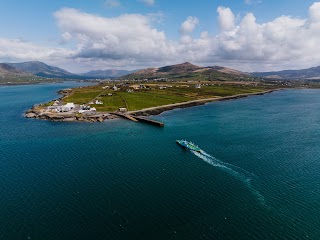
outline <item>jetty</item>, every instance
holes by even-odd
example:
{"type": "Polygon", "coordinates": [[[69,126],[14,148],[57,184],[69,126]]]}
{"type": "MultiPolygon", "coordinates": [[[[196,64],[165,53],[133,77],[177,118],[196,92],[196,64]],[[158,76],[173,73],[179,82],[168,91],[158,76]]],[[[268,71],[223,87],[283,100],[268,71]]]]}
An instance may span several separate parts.
{"type": "Polygon", "coordinates": [[[164,123],[162,122],[151,119],[145,117],[139,116],[135,116],[133,117],[139,120],[139,121],[147,123],[158,126],[163,127],[164,127],[164,123]]]}
{"type": "Polygon", "coordinates": [[[142,122],[157,126],[164,127],[164,123],[162,122],[147,118],[148,117],[138,116],[133,116],[129,114],[125,114],[117,112],[114,112],[116,113],[112,113],[115,115],[132,121],[137,122],[139,121],[142,122]]]}
{"type": "Polygon", "coordinates": [[[132,121],[137,122],[139,121],[134,117],[128,114],[118,113],[120,112],[113,112],[115,113],[111,113],[117,116],[119,116],[123,118],[125,118],[132,121]]]}

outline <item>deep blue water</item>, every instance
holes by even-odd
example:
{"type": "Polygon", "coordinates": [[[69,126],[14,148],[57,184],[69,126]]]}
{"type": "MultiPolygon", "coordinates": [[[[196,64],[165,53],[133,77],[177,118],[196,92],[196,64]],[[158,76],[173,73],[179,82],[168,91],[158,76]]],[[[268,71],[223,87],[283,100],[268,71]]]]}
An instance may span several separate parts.
{"type": "Polygon", "coordinates": [[[102,123],[59,123],[23,118],[23,112],[34,104],[57,98],[57,90],[78,85],[74,83],[0,87],[0,212],[0,240],[37,239],[41,240],[112,239],[288,239],[320,239],[320,90],[287,90],[261,96],[255,96],[242,99],[212,103],[197,107],[173,110],[154,117],[165,122],[164,128],[122,120],[113,120],[102,123]],[[174,141],[181,138],[193,141],[205,151],[196,155],[178,146],[174,141]]]}

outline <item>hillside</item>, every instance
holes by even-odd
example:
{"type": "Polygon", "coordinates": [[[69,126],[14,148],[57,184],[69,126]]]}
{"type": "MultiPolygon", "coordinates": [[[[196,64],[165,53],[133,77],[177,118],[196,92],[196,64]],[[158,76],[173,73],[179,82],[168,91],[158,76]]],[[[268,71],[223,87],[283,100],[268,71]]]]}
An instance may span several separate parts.
{"type": "Polygon", "coordinates": [[[24,71],[19,70],[16,68],[4,63],[0,63],[0,76],[11,77],[23,77],[32,76],[32,74],[24,72],[24,71]]]}
{"type": "Polygon", "coordinates": [[[217,66],[202,67],[194,65],[188,62],[180,64],[173,65],[157,68],[149,68],[132,73],[122,77],[122,78],[127,79],[144,79],[167,78],[174,78],[187,79],[191,79],[195,78],[199,80],[233,80],[237,78],[250,77],[250,75],[246,73],[236,70],[228,68],[217,66]]]}
{"type": "Polygon", "coordinates": [[[31,73],[35,75],[40,77],[55,78],[79,78],[79,76],[75,74],[69,72],[63,69],[56,67],[47,65],[47,64],[41,62],[35,61],[29,61],[31,62],[15,63],[6,63],[9,65],[21,71],[31,73]]]}
{"type": "Polygon", "coordinates": [[[257,72],[251,74],[258,77],[262,77],[270,79],[283,79],[302,80],[309,80],[320,79],[320,66],[316,67],[314,67],[306,69],[296,70],[287,70],[271,72],[257,72]]]}

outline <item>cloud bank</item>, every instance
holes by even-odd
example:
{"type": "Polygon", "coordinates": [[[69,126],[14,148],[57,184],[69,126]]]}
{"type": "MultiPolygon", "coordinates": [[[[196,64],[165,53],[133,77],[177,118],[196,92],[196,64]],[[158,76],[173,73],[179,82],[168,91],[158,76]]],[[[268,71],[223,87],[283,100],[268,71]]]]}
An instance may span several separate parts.
{"type": "MultiPolygon", "coordinates": [[[[204,65],[224,65],[247,71],[264,70],[274,70],[288,68],[300,68],[320,65],[320,57],[318,53],[320,48],[320,2],[316,2],[310,6],[308,18],[304,19],[288,16],[281,16],[269,22],[258,23],[253,13],[248,13],[240,19],[236,17],[230,8],[221,6],[217,10],[220,33],[211,36],[208,32],[202,32],[196,37],[192,36],[200,23],[199,19],[194,16],[189,16],[182,22],[179,30],[181,35],[179,40],[169,40],[164,31],[158,30],[154,25],[155,15],[127,14],[116,17],[108,18],[86,13],[76,9],[68,8],[61,9],[54,14],[58,26],[61,31],[61,37],[64,43],[76,42],[76,46],[72,49],[64,48],[51,48],[38,46],[34,44],[16,40],[0,39],[0,58],[11,60],[49,60],[59,62],[59,58],[63,61],[72,61],[93,68],[102,66],[128,68],[155,66],[188,61],[204,65]]],[[[155,1],[145,1],[152,5],[155,1]]]]}

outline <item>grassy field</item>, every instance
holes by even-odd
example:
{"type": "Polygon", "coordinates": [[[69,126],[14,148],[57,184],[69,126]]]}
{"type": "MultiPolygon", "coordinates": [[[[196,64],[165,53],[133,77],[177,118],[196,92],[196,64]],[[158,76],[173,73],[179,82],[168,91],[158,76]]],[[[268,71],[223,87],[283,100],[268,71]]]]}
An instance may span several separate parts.
{"type": "Polygon", "coordinates": [[[142,89],[136,89],[131,92],[127,92],[128,89],[132,89],[133,85],[139,85],[139,83],[129,84],[131,83],[118,83],[119,90],[114,91],[110,88],[114,85],[108,84],[74,89],[69,96],[66,96],[63,100],[63,102],[73,102],[77,104],[87,104],[91,101],[96,100],[102,101],[104,104],[89,104],[99,111],[109,112],[118,110],[120,107],[124,107],[131,111],[152,107],[201,99],[209,98],[230,96],[238,94],[261,92],[270,89],[275,88],[275,86],[268,86],[258,85],[255,83],[232,84],[228,83],[211,83],[201,82],[202,85],[200,89],[194,87],[198,82],[191,83],[187,82],[171,82],[169,83],[149,83],[145,84],[146,88],[142,89]],[[104,89],[102,88],[109,85],[110,89],[104,89]],[[161,86],[166,86],[166,89],[160,89],[161,86]]]}

